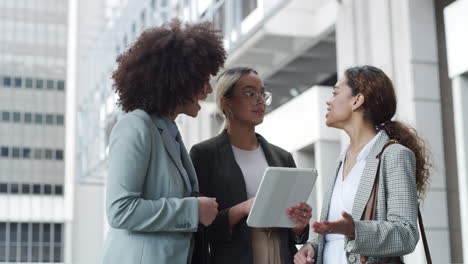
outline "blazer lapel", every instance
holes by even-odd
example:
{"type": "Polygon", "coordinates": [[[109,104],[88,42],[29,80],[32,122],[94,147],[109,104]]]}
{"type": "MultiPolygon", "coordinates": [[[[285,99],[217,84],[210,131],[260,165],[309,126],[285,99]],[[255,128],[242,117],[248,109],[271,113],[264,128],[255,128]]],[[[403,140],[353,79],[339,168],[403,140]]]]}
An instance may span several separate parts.
{"type": "Polygon", "coordinates": [[[198,181],[195,170],[193,166],[193,164],[189,156],[185,146],[181,137],[179,135],[179,140],[181,151],[182,162],[186,171],[188,175],[187,174],[190,183],[190,187],[189,189],[190,193],[193,191],[199,191],[198,181]]]}
{"type": "Polygon", "coordinates": [[[239,202],[247,200],[247,194],[245,181],[241,170],[235,159],[233,151],[230,143],[226,128],[217,138],[218,160],[221,164],[215,167],[222,168],[224,169],[220,176],[225,178],[223,182],[233,187],[228,189],[233,192],[232,196],[239,202]]]}
{"type": "Polygon", "coordinates": [[[167,152],[175,164],[179,171],[187,188],[189,195],[192,191],[192,186],[190,182],[189,177],[187,174],[187,171],[184,166],[181,159],[183,154],[182,153],[187,151],[183,145],[182,141],[179,142],[181,146],[181,155],[179,155],[174,143],[173,139],[167,130],[167,127],[164,120],[161,118],[153,116],[153,120],[158,128],[163,141],[164,146],[167,152]]]}
{"type": "Polygon", "coordinates": [[[353,206],[353,210],[352,215],[354,220],[361,220],[365,207],[369,199],[375,179],[379,160],[377,159],[377,155],[379,154],[383,147],[389,140],[389,138],[385,132],[382,132],[375,143],[370,152],[366,160],[366,164],[362,175],[359,184],[354,201],[353,206]]]}
{"type": "Polygon", "coordinates": [[[258,134],[256,134],[257,139],[260,145],[261,146],[267,162],[268,166],[273,167],[280,166],[282,165],[280,161],[277,156],[271,151],[268,141],[258,134]]]}

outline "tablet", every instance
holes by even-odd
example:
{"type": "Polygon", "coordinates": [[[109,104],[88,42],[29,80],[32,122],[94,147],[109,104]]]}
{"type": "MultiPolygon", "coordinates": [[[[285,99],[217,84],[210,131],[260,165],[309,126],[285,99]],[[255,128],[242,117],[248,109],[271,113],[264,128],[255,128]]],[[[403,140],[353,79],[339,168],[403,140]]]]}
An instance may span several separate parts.
{"type": "Polygon", "coordinates": [[[296,224],[287,216],[286,211],[288,207],[296,205],[297,203],[306,202],[314,186],[317,177],[317,173],[315,169],[294,168],[272,167],[268,167],[265,171],[259,187],[256,194],[256,197],[247,219],[247,225],[251,227],[275,227],[292,228],[296,224]]]}

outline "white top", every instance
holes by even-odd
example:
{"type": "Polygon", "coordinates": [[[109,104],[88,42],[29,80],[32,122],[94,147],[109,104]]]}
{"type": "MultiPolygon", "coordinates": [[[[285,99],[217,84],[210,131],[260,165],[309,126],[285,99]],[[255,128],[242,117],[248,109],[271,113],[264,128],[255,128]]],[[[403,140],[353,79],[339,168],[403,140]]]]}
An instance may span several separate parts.
{"type": "MultiPolygon", "coordinates": [[[[345,211],[350,214],[352,214],[354,200],[359,184],[361,176],[363,173],[366,163],[366,159],[381,132],[379,132],[372,140],[368,142],[358,155],[356,163],[343,182],[343,170],[346,154],[349,148],[349,145],[341,152],[340,157],[341,164],[335,183],[329,209],[328,221],[336,221],[342,218],[341,213],[345,211]]],[[[325,236],[324,259],[323,264],[347,264],[346,255],[344,249],[344,235],[338,234],[327,234],[325,236]]]]}
{"type": "Polygon", "coordinates": [[[239,166],[242,172],[246,186],[247,194],[247,198],[249,199],[255,196],[259,186],[265,170],[268,166],[267,162],[262,149],[260,145],[256,149],[251,151],[243,150],[231,145],[232,147],[235,159],[239,166]]]}

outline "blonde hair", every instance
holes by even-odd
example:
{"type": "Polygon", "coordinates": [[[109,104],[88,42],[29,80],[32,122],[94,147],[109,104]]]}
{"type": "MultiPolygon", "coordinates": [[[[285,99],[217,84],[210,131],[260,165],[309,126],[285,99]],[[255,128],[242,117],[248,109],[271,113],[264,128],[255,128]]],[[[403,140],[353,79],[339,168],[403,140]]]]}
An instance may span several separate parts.
{"type": "Polygon", "coordinates": [[[215,93],[216,103],[219,111],[223,113],[227,120],[229,114],[223,107],[222,102],[222,98],[228,98],[232,96],[233,89],[238,80],[244,75],[250,73],[258,74],[254,69],[247,67],[235,67],[226,70],[218,77],[215,89],[215,93]]]}

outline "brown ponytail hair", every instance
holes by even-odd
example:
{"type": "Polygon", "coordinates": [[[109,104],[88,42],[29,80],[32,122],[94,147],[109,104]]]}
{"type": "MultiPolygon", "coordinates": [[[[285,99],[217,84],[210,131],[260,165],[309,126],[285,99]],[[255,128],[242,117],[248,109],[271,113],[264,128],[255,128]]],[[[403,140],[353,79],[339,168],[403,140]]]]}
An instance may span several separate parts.
{"type": "Polygon", "coordinates": [[[384,130],[391,139],[398,140],[400,144],[408,148],[414,152],[416,160],[416,181],[418,193],[418,197],[422,199],[429,181],[429,174],[431,166],[429,160],[430,154],[423,139],[418,136],[416,130],[410,126],[401,122],[391,120],[396,111],[397,101],[392,82],[383,71],[374,66],[363,66],[350,68],[345,71],[348,86],[352,89],[352,93],[354,96],[360,93],[364,96],[365,100],[363,104],[364,114],[365,119],[369,120],[379,130],[384,130]]]}

